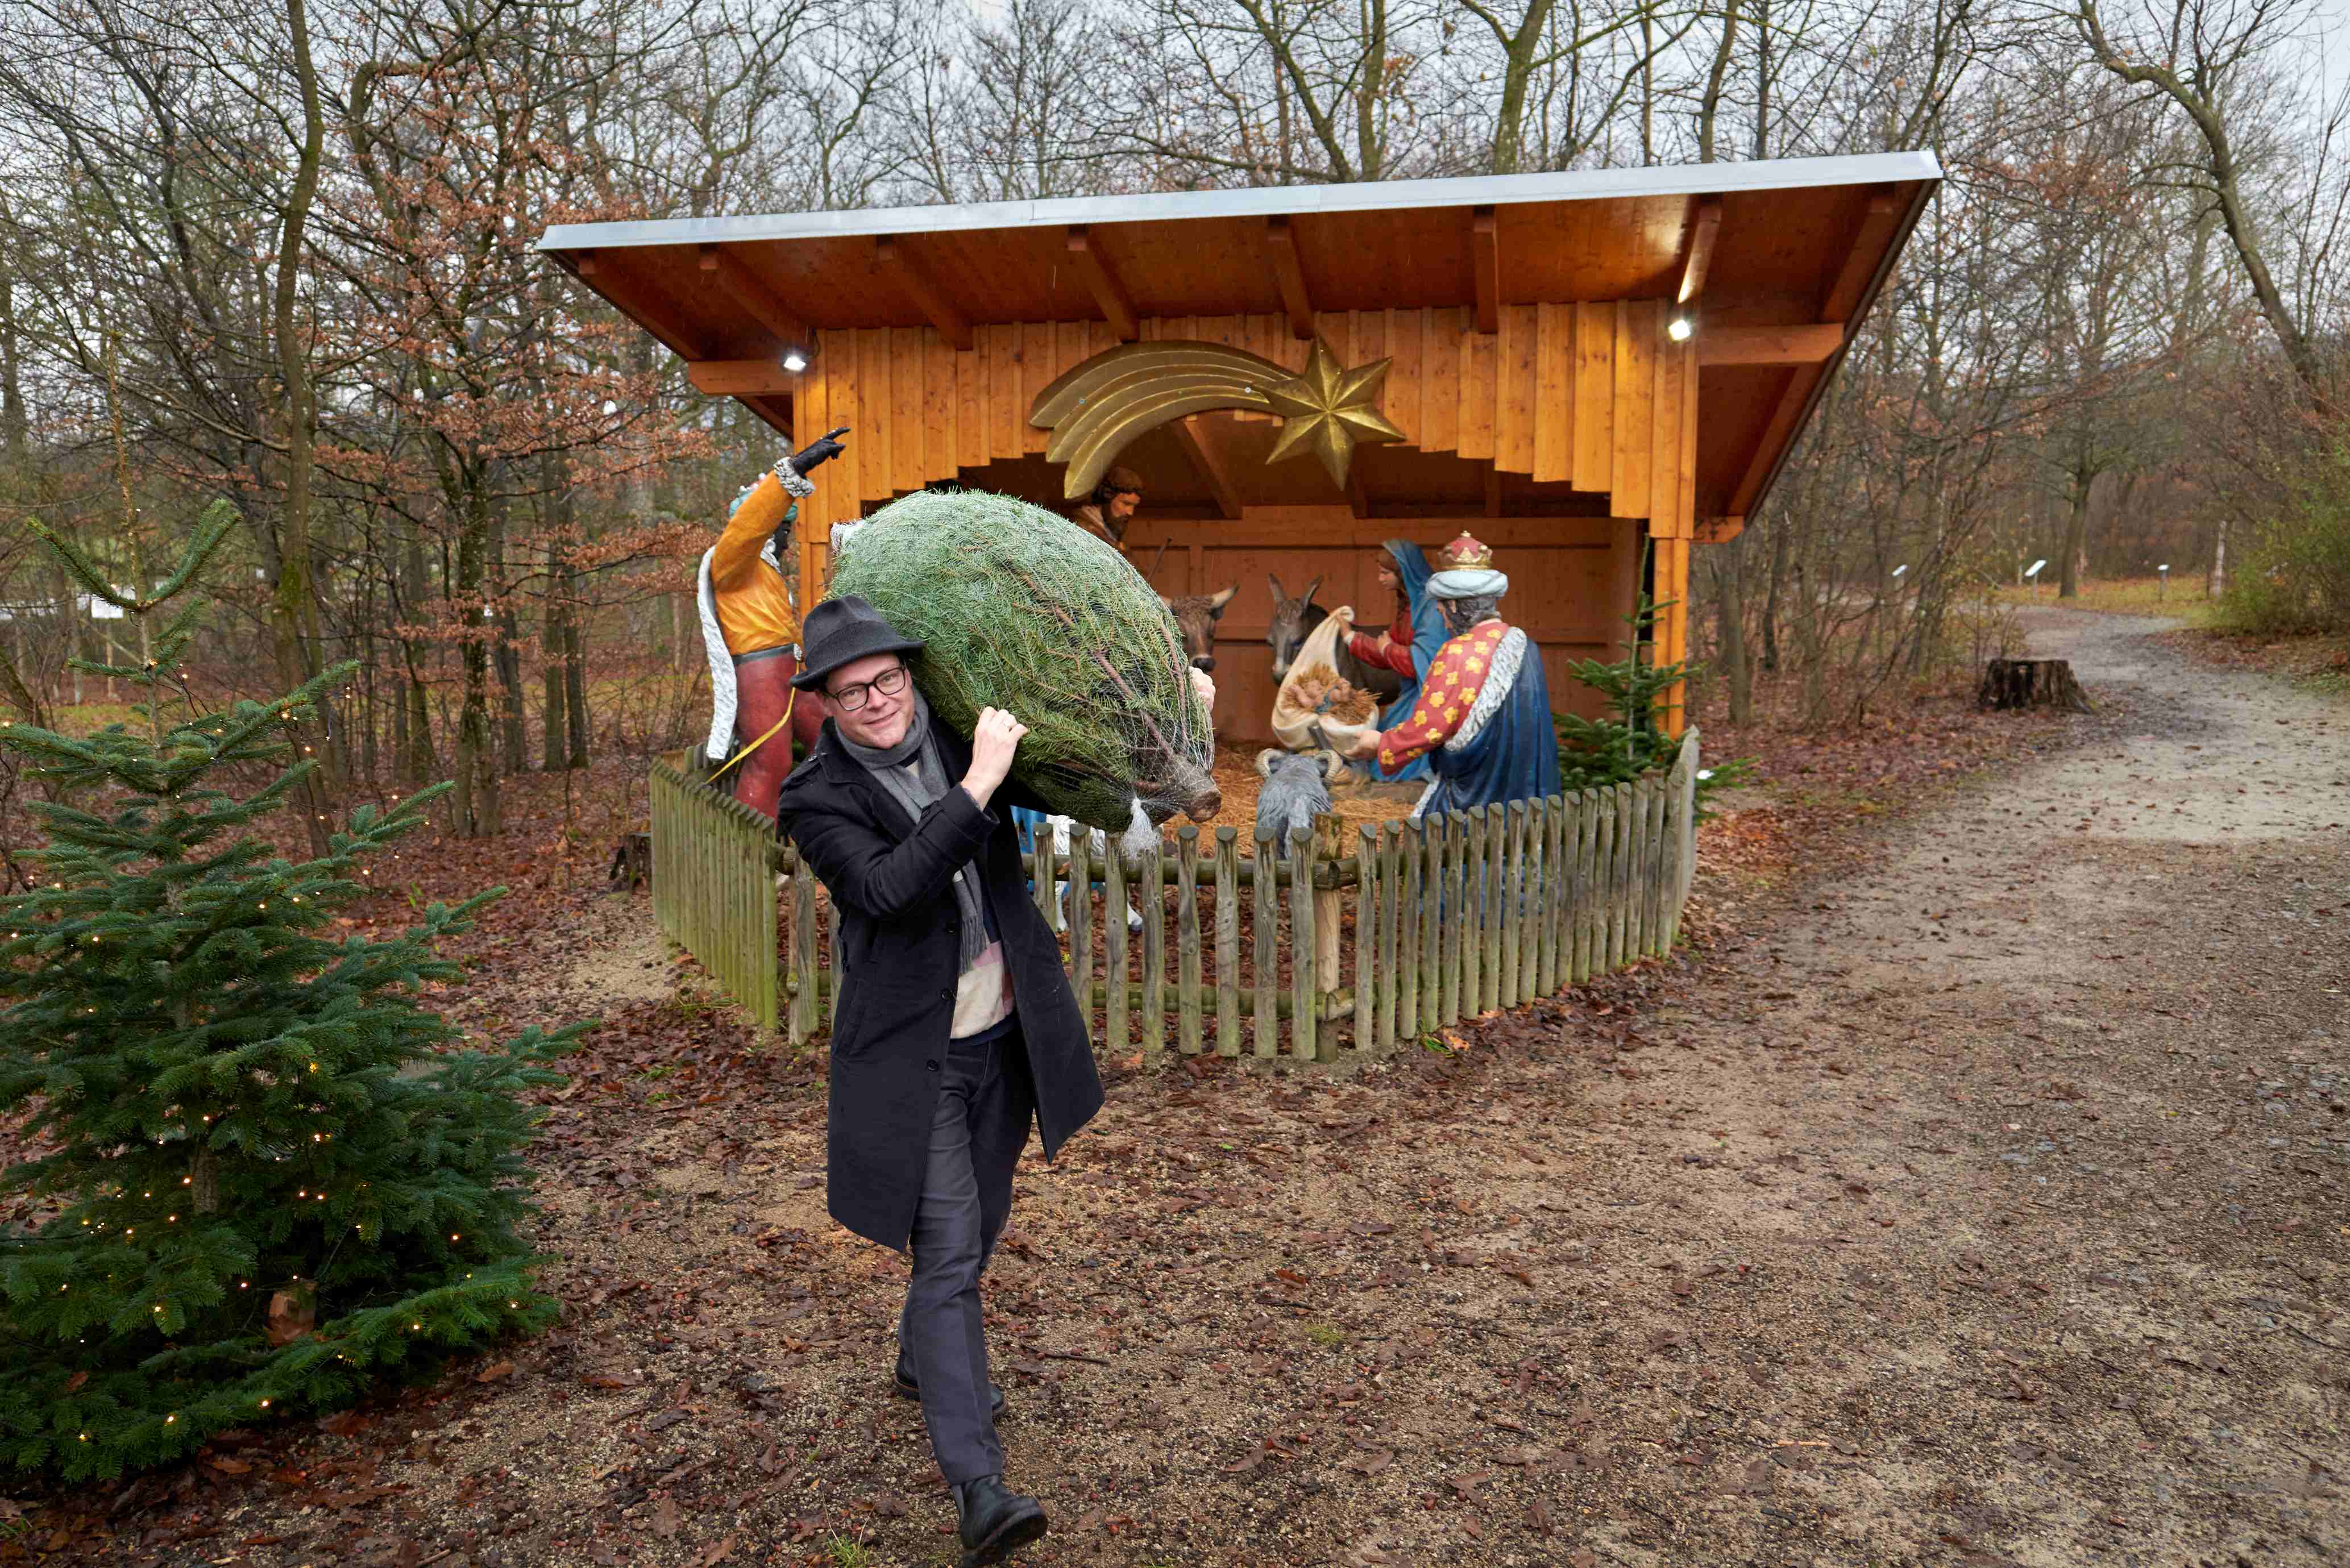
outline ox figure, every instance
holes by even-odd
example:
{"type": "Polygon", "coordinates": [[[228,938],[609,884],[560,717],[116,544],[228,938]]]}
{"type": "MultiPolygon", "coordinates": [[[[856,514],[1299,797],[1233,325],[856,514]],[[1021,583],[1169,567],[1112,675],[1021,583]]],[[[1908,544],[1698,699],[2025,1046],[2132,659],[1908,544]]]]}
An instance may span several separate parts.
{"type": "MultiPolygon", "coordinates": [[[[1215,625],[1237,591],[1237,584],[1209,595],[1159,596],[1177,624],[1185,651],[1192,667],[1205,673],[1215,670],[1214,638],[1215,625]]],[[[1170,543],[1162,541],[1149,568],[1141,572],[1146,581],[1154,578],[1170,543]]]]}

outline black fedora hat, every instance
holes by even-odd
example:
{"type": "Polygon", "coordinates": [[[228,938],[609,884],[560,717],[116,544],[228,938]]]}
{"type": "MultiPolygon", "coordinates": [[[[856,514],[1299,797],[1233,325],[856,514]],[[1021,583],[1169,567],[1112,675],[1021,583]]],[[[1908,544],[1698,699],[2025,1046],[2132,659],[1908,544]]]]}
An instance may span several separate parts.
{"type": "Polygon", "coordinates": [[[793,678],[791,684],[799,690],[820,690],[828,674],[860,659],[879,653],[920,651],[926,644],[901,635],[861,597],[852,595],[822,600],[808,614],[802,630],[806,668],[793,678]]]}

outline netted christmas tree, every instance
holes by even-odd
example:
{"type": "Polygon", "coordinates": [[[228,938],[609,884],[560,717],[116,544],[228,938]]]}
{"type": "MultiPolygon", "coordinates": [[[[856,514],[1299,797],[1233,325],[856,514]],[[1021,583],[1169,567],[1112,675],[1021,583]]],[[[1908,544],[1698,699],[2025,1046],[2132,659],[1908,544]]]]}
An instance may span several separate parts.
{"type": "MultiPolygon", "coordinates": [[[[557,1305],[532,1284],[537,1258],[517,1231],[528,1210],[523,1154],[536,1117],[520,1092],[563,1080],[543,1064],[575,1047],[577,1029],[525,1032],[500,1050],[452,1049],[463,1036],[417,1000],[423,984],[461,975],[434,951],[501,889],[430,910],[409,934],[378,940],[338,931],[335,913],[366,890],[366,858],[421,823],[432,790],[385,812],[361,807],[322,858],[289,864],[247,829],[276,812],[310,766],[288,734],[354,667],[334,668],[276,701],[196,712],[176,671],[202,613],[198,604],[177,615],[139,667],[81,665],[142,689],[137,721],[81,739],[14,723],[0,737],[57,798],[35,805],[47,841],[30,855],[38,887],[0,903],[0,1110],[30,1156],[0,1173],[0,1207],[30,1213],[29,1223],[0,1227],[0,1452],[11,1465],[79,1480],[184,1456],[219,1429],[352,1403],[387,1376],[422,1376],[452,1354],[551,1324],[557,1305]]],[[[36,528],[87,590],[142,617],[182,593],[235,520],[224,503],[207,514],[172,577],[151,597],[121,592],[79,551],[36,528]]]]}
{"type": "Polygon", "coordinates": [[[1055,811],[1113,832],[1128,829],[1136,803],[1157,824],[1183,810],[1203,820],[1217,810],[1211,715],[1192,687],[1180,634],[1164,603],[1118,550],[1051,513],[1012,497],[975,491],[920,492],[885,506],[854,534],[836,566],[830,591],[866,597],[896,628],[928,644],[911,661],[918,685],[941,722],[967,735],[985,705],[1008,710],[1028,727],[1012,773],[1055,811]]]}

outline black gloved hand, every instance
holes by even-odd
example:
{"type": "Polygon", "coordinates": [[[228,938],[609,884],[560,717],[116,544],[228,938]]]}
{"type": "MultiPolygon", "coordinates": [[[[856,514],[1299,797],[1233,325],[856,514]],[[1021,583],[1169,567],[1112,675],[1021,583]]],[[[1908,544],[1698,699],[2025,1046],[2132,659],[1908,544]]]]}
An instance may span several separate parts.
{"type": "Polygon", "coordinates": [[[786,460],[793,471],[804,476],[811,470],[842,452],[845,445],[835,438],[846,433],[850,427],[837,427],[786,460]]]}

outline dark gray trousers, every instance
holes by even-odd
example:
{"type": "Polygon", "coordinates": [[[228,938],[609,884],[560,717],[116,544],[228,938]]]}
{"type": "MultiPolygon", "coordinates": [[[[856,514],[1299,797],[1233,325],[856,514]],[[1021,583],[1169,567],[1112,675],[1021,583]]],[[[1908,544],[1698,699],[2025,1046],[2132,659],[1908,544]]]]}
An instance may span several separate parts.
{"type": "Polygon", "coordinates": [[[929,1147],[926,1175],[911,1237],[912,1273],[899,1331],[899,1367],[919,1385],[924,1417],[943,1479],[951,1485],[1002,1472],[1003,1458],[990,1407],[991,1386],[978,1284],[1009,1214],[1014,1171],[1033,1122],[1034,1089],[1015,1015],[994,1032],[949,1044],[929,1147]]]}

